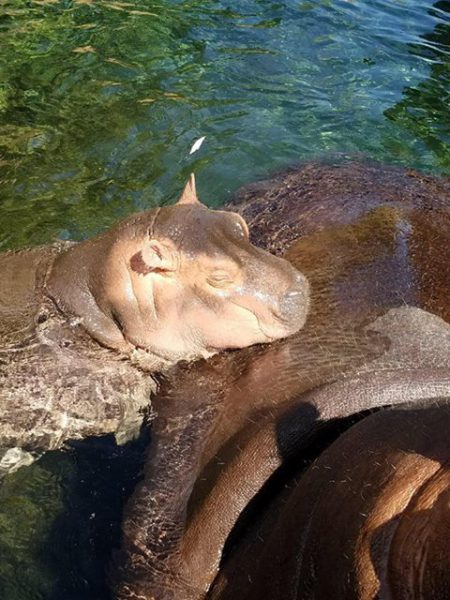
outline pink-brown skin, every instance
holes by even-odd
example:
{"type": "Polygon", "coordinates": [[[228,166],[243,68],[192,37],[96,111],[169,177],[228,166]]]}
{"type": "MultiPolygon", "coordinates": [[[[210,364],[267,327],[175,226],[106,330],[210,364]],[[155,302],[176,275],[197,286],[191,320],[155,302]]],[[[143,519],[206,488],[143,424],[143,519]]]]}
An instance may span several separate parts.
{"type": "Polygon", "coordinates": [[[286,261],[255,247],[249,242],[247,225],[241,216],[233,212],[211,210],[199,202],[195,189],[195,182],[192,176],[177,204],[134,215],[123,221],[105,233],[77,245],[56,259],[47,284],[47,292],[64,312],[80,317],[85,328],[101,344],[128,354],[137,351],[146,351],[150,369],[159,364],[173,364],[179,360],[205,357],[227,348],[241,348],[254,344],[268,342],[295,333],[305,323],[309,302],[309,290],[306,278],[286,261]]]}

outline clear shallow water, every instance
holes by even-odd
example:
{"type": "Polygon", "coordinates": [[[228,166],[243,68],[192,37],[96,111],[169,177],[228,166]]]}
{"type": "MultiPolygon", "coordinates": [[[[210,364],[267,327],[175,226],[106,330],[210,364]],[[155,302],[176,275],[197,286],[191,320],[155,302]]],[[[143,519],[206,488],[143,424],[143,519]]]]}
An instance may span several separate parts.
{"type": "MultiPolygon", "coordinates": [[[[278,2],[259,0],[112,1],[108,0],[0,1],[0,249],[52,241],[56,238],[83,237],[101,229],[121,215],[174,199],[191,168],[196,169],[201,197],[212,206],[222,203],[237,187],[298,161],[334,153],[358,154],[443,173],[450,173],[450,2],[417,0],[302,0],[278,2]],[[202,134],[208,137],[200,152],[187,159],[190,144],[202,134]]],[[[140,445],[119,451],[109,441],[80,444],[71,453],[53,453],[8,479],[0,490],[0,599],[106,600],[106,573],[111,548],[117,541],[120,506],[139,468],[140,445]]]]}
{"type": "Polygon", "coordinates": [[[5,0],[0,4],[0,248],[47,242],[57,237],[83,237],[101,228],[123,214],[173,199],[192,166],[196,169],[203,200],[215,206],[239,186],[299,160],[334,152],[361,153],[384,160],[448,172],[450,168],[448,87],[449,79],[449,3],[424,0],[333,0],[241,1],[161,0],[43,0],[39,1],[5,0]],[[188,162],[186,153],[194,139],[207,134],[207,144],[188,162]]]}

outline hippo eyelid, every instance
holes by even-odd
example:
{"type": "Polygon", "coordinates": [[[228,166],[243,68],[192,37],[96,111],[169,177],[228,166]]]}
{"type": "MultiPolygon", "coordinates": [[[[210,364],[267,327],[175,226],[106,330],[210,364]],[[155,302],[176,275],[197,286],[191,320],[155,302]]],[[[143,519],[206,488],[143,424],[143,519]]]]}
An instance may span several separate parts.
{"type": "Polygon", "coordinates": [[[235,276],[228,271],[221,269],[217,269],[208,275],[207,280],[208,284],[212,285],[214,287],[222,287],[233,284],[235,281],[235,276]]]}

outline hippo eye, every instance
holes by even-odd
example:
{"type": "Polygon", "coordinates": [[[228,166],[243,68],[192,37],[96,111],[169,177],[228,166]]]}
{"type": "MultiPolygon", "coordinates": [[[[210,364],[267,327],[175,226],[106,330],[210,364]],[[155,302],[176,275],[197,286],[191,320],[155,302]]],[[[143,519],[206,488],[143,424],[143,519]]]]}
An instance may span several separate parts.
{"type": "Polygon", "coordinates": [[[234,280],[233,276],[228,271],[222,270],[218,270],[211,273],[210,274],[207,279],[207,283],[213,287],[220,288],[229,286],[233,284],[234,280]]]}

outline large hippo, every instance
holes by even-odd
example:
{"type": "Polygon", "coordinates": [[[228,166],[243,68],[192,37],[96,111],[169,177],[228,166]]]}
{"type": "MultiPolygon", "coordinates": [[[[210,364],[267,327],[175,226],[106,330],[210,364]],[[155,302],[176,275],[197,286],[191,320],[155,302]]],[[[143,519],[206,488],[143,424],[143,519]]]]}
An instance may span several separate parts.
{"type": "Polygon", "coordinates": [[[450,598],[450,406],[449,399],[436,399],[431,403],[409,405],[376,413],[351,428],[334,442],[304,473],[293,472],[276,498],[272,500],[262,519],[256,520],[225,565],[208,597],[212,600],[287,600],[370,600],[377,598],[384,600],[445,600],[450,598]]]}
{"type": "MultiPolygon", "coordinates": [[[[311,285],[311,306],[305,326],[296,335],[268,346],[227,353],[199,364],[176,368],[166,375],[165,384],[154,403],[156,414],[144,477],[125,509],[122,544],[114,585],[116,600],[199,600],[207,597],[209,588],[240,538],[246,514],[254,514],[277,484],[279,472],[288,464],[302,465],[333,423],[374,408],[450,397],[450,181],[399,168],[359,162],[329,164],[310,163],[244,190],[230,205],[247,220],[254,244],[283,256],[306,275],[311,285]]],[[[213,591],[219,597],[228,573],[213,591]]],[[[241,598],[235,586],[229,598],[241,598]]],[[[280,598],[292,597],[286,588],[280,598]]]]}
{"type": "Polygon", "coordinates": [[[120,441],[138,428],[156,385],[151,375],[180,361],[209,356],[225,348],[242,348],[251,344],[268,342],[293,333],[303,325],[309,305],[309,293],[306,278],[288,263],[250,244],[246,222],[238,213],[210,210],[198,201],[192,176],[177,204],[132,215],[104,233],[81,243],[63,243],[0,255],[0,414],[0,470],[12,469],[32,458],[30,452],[58,448],[65,440],[114,432],[120,441]]]}

